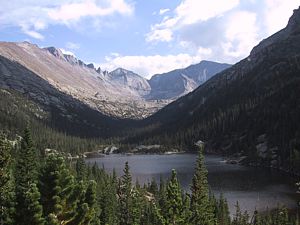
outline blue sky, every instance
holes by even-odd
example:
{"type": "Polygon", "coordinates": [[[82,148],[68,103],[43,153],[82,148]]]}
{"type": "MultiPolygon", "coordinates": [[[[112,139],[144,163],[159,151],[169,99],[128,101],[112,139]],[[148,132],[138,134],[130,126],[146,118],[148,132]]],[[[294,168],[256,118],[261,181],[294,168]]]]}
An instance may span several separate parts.
{"type": "Polygon", "coordinates": [[[19,42],[24,40],[37,44],[41,47],[54,46],[72,54],[88,63],[92,62],[103,69],[110,70],[121,67],[134,71],[148,78],[153,74],[165,72],[197,63],[203,59],[221,62],[234,63],[247,56],[254,45],[285,26],[294,9],[299,7],[300,0],[150,0],[41,0],[0,0],[0,40],[19,42]]]}

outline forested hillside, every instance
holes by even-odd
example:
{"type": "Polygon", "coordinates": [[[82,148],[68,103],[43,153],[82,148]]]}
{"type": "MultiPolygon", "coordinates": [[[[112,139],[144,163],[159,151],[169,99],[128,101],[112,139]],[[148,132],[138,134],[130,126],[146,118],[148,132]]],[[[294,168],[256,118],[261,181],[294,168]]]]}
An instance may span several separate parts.
{"type": "Polygon", "coordinates": [[[200,146],[199,154],[190,193],[184,193],[180,187],[175,169],[168,181],[161,180],[159,186],[155,180],[141,187],[137,182],[133,185],[129,166],[126,162],[123,175],[118,179],[115,173],[110,175],[95,165],[86,165],[82,157],[74,164],[55,151],[49,152],[44,156],[39,156],[31,137],[30,131],[26,128],[20,144],[12,148],[5,136],[1,135],[0,140],[0,223],[8,225],[12,224],[25,225],[56,225],[60,224],[69,225],[156,225],[197,225],[201,224],[206,225],[293,225],[297,223],[295,215],[284,208],[279,208],[273,211],[259,214],[256,210],[251,218],[248,213],[241,211],[237,202],[234,218],[230,218],[227,202],[222,195],[217,200],[209,191],[209,186],[207,182],[207,171],[204,165],[203,146],[200,146]]]}
{"type": "Polygon", "coordinates": [[[191,150],[194,142],[200,139],[208,141],[210,151],[219,152],[229,155],[236,153],[248,156],[248,161],[252,163],[259,163],[267,166],[280,167],[296,172],[300,172],[300,132],[299,128],[300,118],[300,41],[300,9],[297,9],[290,19],[287,27],[259,44],[248,57],[225,71],[218,74],[208,81],[193,92],[172,103],[144,121],[138,133],[129,141],[136,142],[145,140],[150,143],[163,143],[177,146],[181,149],[191,150]]]}
{"type": "MultiPolygon", "coordinates": [[[[94,137],[88,136],[94,131],[95,127],[89,128],[91,132],[84,133],[86,132],[83,130],[76,130],[75,128],[66,126],[64,122],[52,122],[52,116],[54,116],[56,112],[45,110],[43,105],[40,105],[30,100],[17,92],[9,90],[0,89],[0,102],[1,106],[0,111],[0,125],[1,132],[5,132],[10,140],[18,141],[22,132],[28,124],[29,125],[34,135],[34,140],[39,150],[43,151],[47,148],[57,149],[57,150],[73,154],[73,155],[87,151],[94,151],[102,148],[102,144],[107,144],[111,142],[109,138],[105,140],[99,136],[94,137]]],[[[69,123],[65,121],[67,125],[69,123]]]]}

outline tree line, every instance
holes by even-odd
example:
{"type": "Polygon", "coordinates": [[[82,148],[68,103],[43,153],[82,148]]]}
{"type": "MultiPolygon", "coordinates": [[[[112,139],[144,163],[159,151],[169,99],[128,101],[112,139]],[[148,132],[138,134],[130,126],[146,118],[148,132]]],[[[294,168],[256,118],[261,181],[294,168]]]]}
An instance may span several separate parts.
{"type": "Polygon", "coordinates": [[[116,173],[109,174],[105,172],[104,168],[99,168],[97,164],[87,165],[82,157],[75,162],[67,160],[59,153],[54,151],[43,155],[39,154],[33,143],[30,130],[26,128],[20,143],[12,147],[6,136],[2,134],[0,138],[0,224],[37,225],[140,225],[293,225],[298,224],[295,216],[288,212],[287,208],[279,208],[273,211],[262,213],[255,211],[251,219],[247,212],[242,212],[237,202],[235,214],[231,218],[226,199],[222,195],[217,199],[209,190],[209,185],[207,179],[207,171],[204,164],[203,146],[200,147],[194,175],[192,180],[190,192],[184,192],[181,188],[174,169],[169,180],[160,180],[159,184],[154,180],[147,184],[142,185],[137,182],[133,185],[129,164],[126,162],[122,177],[117,177],[116,173]]]}

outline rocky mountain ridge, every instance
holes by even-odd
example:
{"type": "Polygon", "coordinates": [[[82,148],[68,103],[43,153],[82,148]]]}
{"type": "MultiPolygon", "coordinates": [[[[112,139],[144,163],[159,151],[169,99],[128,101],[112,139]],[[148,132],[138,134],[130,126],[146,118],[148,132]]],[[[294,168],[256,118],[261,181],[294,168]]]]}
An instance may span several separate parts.
{"type": "MultiPolygon", "coordinates": [[[[73,97],[95,109],[107,115],[118,118],[124,118],[139,119],[147,117],[175,99],[181,95],[176,96],[172,95],[172,98],[149,98],[152,89],[155,89],[148,80],[130,71],[120,68],[111,72],[103,71],[99,68],[96,68],[92,63],[87,64],[72,55],[65,54],[59,49],[54,47],[40,48],[36,45],[26,42],[17,43],[7,42],[0,42],[0,55],[7,59],[22,65],[46,81],[51,85],[60,91],[73,97]]],[[[196,84],[191,85],[188,77],[182,77],[183,82],[185,82],[188,91],[194,90],[196,84]]],[[[13,74],[16,76],[19,74],[13,74]]]]}
{"type": "Polygon", "coordinates": [[[204,83],[216,74],[230,67],[232,65],[219,63],[204,60],[200,62],[200,63],[188,66],[187,68],[179,69],[174,70],[163,74],[159,74],[153,75],[149,81],[151,88],[151,92],[148,97],[150,99],[171,99],[175,100],[180,97],[194,90],[200,85],[204,83]]]}

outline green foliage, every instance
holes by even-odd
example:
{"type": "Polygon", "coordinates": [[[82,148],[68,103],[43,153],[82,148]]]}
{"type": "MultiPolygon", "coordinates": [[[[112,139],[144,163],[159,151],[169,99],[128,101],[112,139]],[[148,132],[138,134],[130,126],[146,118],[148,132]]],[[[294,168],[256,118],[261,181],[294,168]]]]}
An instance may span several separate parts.
{"type": "Polygon", "coordinates": [[[41,170],[39,178],[39,187],[41,194],[41,203],[43,207],[43,213],[45,217],[52,221],[51,224],[60,223],[59,221],[68,221],[72,219],[72,212],[74,209],[74,201],[72,193],[73,193],[75,186],[74,178],[68,169],[64,160],[60,155],[56,154],[51,154],[46,157],[46,161],[41,170]]]}
{"type": "Polygon", "coordinates": [[[183,210],[184,210],[182,195],[182,191],[180,187],[179,183],[177,179],[177,175],[175,170],[172,170],[172,173],[171,178],[167,186],[166,195],[166,206],[165,204],[166,210],[166,214],[164,215],[166,223],[167,224],[171,224],[173,225],[178,224],[184,224],[183,210]]]}
{"type": "Polygon", "coordinates": [[[224,197],[223,194],[221,194],[218,203],[217,201],[216,212],[216,217],[219,225],[230,225],[230,213],[228,207],[227,201],[224,197]]]}
{"type": "Polygon", "coordinates": [[[16,92],[9,90],[0,89],[0,106],[1,104],[0,113],[0,132],[3,131],[7,134],[10,139],[17,140],[29,122],[32,134],[36,148],[43,152],[45,148],[55,149],[61,152],[66,152],[76,154],[86,151],[94,151],[99,149],[104,144],[109,144],[117,141],[112,138],[105,141],[100,137],[87,137],[85,133],[82,132],[82,136],[72,134],[70,127],[63,127],[71,132],[67,132],[55,125],[51,120],[56,120],[52,118],[48,108],[46,108],[16,92]]]}
{"type": "Polygon", "coordinates": [[[28,223],[26,222],[31,220],[32,224],[44,224],[41,215],[42,209],[39,202],[40,195],[39,191],[36,186],[37,180],[37,161],[38,163],[36,151],[33,146],[30,132],[27,127],[24,132],[24,135],[22,140],[20,149],[18,149],[15,170],[15,178],[16,208],[16,223],[20,225],[28,223]]]}
{"type": "Polygon", "coordinates": [[[21,146],[17,151],[15,166],[11,168],[9,144],[5,137],[0,137],[0,146],[2,151],[0,152],[1,190],[1,208],[1,217],[0,224],[37,225],[160,225],[251,225],[296,225],[296,219],[290,214],[286,208],[279,208],[273,211],[261,213],[255,212],[251,221],[247,212],[242,212],[238,204],[233,220],[231,221],[226,199],[221,195],[219,199],[209,194],[207,179],[207,173],[204,163],[203,148],[200,149],[190,194],[183,192],[177,179],[176,171],[174,169],[170,179],[166,184],[162,178],[158,186],[154,180],[142,187],[137,183],[133,185],[128,163],[125,164],[124,173],[119,179],[114,171],[112,175],[107,174],[102,167],[100,170],[96,164],[92,165],[86,164],[83,159],[79,159],[75,164],[69,163],[60,153],[51,153],[43,156],[37,155],[31,139],[30,131],[26,129],[21,146]]]}
{"type": "Polygon", "coordinates": [[[13,184],[11,170],[11,147],[4,134],[0,134],[0,194],[0,224],[12,224],[13,222],[12,217],[13,205],[12,203],[13,199],[14,191],[12,187],[13,184]]]}
{"type": "Polygon", "coordinates": [[[119,204],[120,210],[119,208],[120,218],[120,224],[125,225],[130,225],[131,220],[132,206],[132,179],[129,170],[129,166],[127,161],[123,172],[124,173],[120,181],[118,194],[119,198],[119,204]]]}
{"type": "Polygon", "coordinates": [[[213,213],[213,207],[210,202],[207,178],[207,171],[204,164],[203,147],[201,144],[200,148],[195,171],[192,181],[191,190],[191,210],[192,214],[191,219],[192,224],[207,225],[214,225],[216,220],[216,219],[213,213]]]}
{"type": "Polygon", "coordinates": [[[21,223],[24,224],[39,225],[43,225],[44,223],[44,219],[42,215],[42,207],[39,202],[40,198],[40,194],[38,189],[35,183],[31,183],[28,189],[25,194],[25,200],[24,204],[27,208],[26,209],[26,215],[22,215],[23,219],[21,223]]]}
{"type": "Polygon", "coordinates": [[[82,181],[80,180],[85,180],[87,176],[87,168],[83,157],[80,157],[76,162],[76,171],[77,177],[76,175],[77,180],[82,181]]]}
{"type": "Polygon", "coordinates": [[[249,214],[248,216],[247,212],[242,213],[238,202],[236,204],[236,212],[233,219],[232,224],[233,225],[248,225],[249,223],[248,224],[249,218],[249,214]]]}

